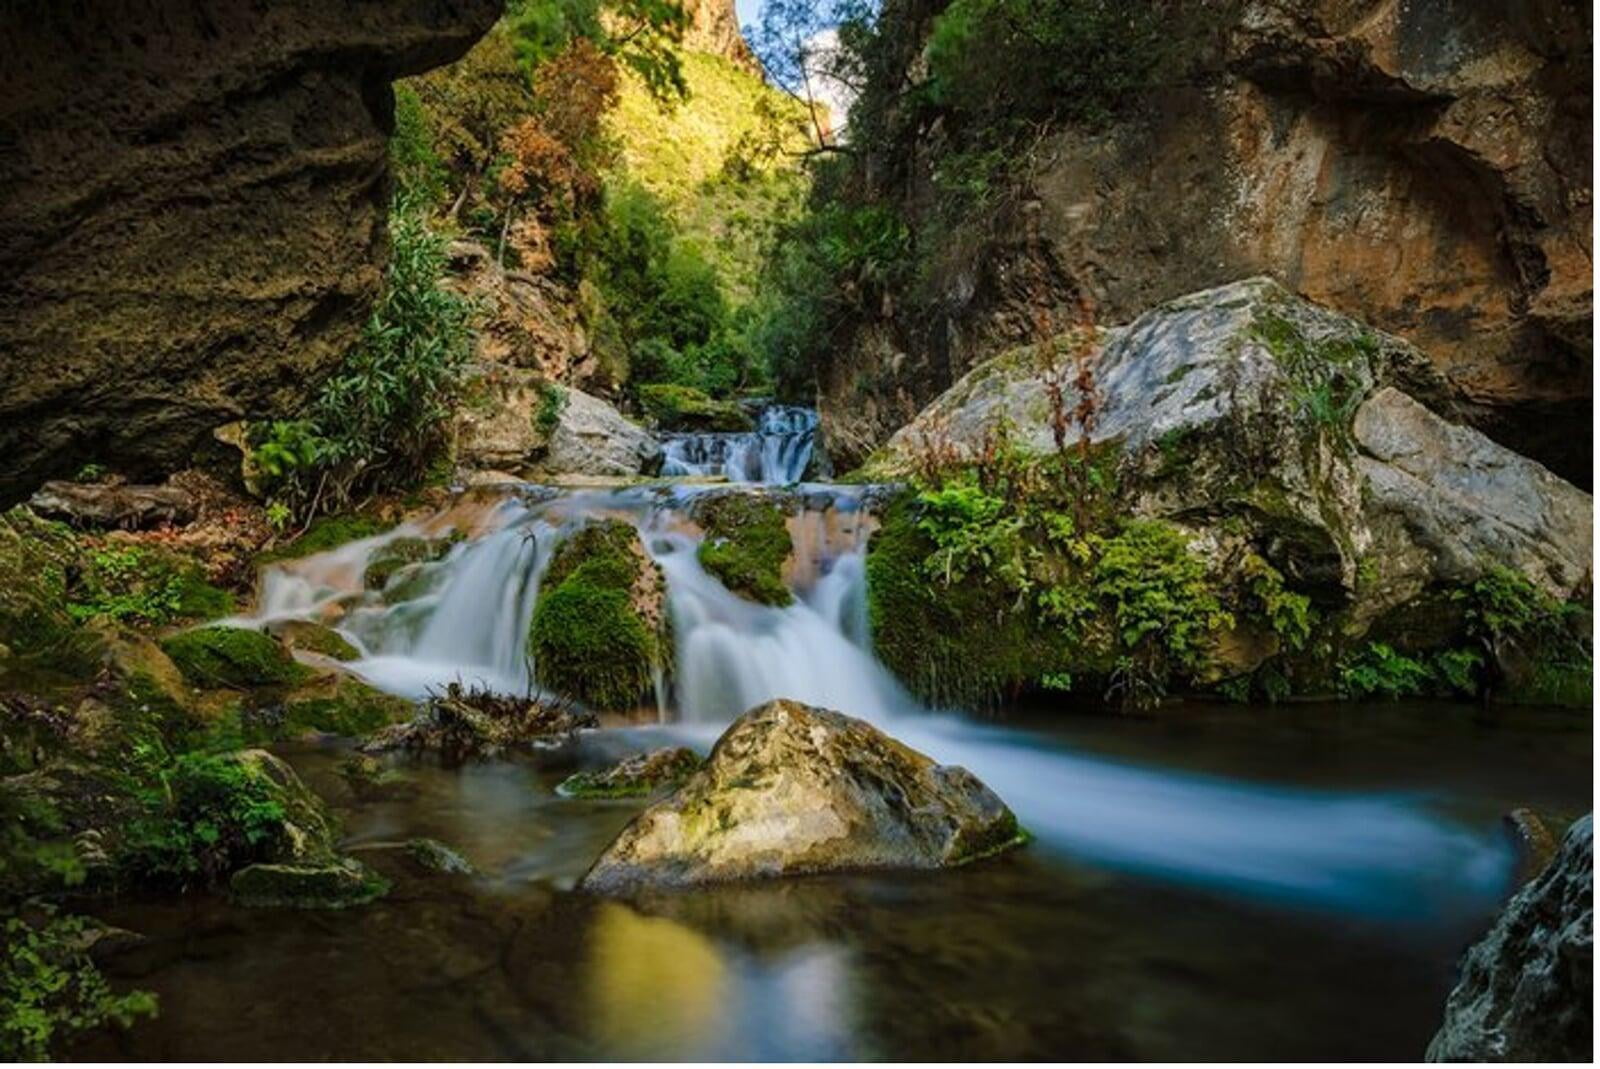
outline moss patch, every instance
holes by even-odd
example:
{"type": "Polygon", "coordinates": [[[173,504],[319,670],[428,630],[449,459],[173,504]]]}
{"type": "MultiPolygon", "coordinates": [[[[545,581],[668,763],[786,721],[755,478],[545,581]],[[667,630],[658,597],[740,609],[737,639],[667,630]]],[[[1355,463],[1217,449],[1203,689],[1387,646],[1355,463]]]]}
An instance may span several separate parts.
{"type": "Polygon", "coordinates": [[[660,429],[669,431],[746,432],[753,430],[753,422],[744,409],[735,402],[714,400],[695,388],[673,384],[651,384],[638,387],[637,396],[646,415],[660,429]]]}
{"type": "Polygon", "coordinates": [[[32,661],[52,672],[71,677],[92,671],[98,662],[99,644],[95,636],[79,627],[68,611],[68,576],[76,569],[81,549],[71,530],[64,525],[44,520],[19,505],[0,516],[0,647],[0,664],[15,670],[15,660],[32,661]]]}
{"type": "Polygon", "coordinates": [[[308,675],[307,669],[295,662],[284,647],[266,635],[250,629],[212,626],[179,633],[162,640],[161,647],[191,684],[200,687],[244,688],[298,683],[308,675]]]}
{"type": "Polygon", "coordinates": [[[374,517],[360,514],[326,516],[314,522],[303,534],[284,544],[265,551],[257,556],[256,563],[261,564],[309,556],[334,549],[351,542],[381,534],[393,526],[374,517]]]}
{"type": "Polygon", "coordinates": [[[446,554],[460,538],[442,539],[428,539],[417,537],[404,537],[393,540],[374,553],[363,575],[364,585],[369,589],[383,589],[395,574],[410,565],[436,561],[446,554]]]}
{"type": "Polygon", "coordinates": [[[783,581],[782,569],[793,548],[783,509],[771,498],[750,494],[722,494],[700,498],[692,513],[706,534],[697,551],[697,558],[704,569],[719,579],[730,591],[764,605],[787,606],[794,597],[783,581]]]}
{"type": "Polygon", "coordinates": [[[659,574],[644,553],[635,529],[626,523],[612,520],[588,524],[562,542],[545,574],[529,633],[528,646],[541,684],[597,708],[632,708],[651,690],[656,669],[665,666],[668,657],[659,574]]]}
{"type": "Polygon", "coordinates": [[[415,706],[405,699],[384,693],[354,678],[339,675],[330,684],[316,688],[318,692],[293,695],[283,703],[282,734],[290,737],[310,731],[353,738],[367,735],[391,724],[406,720],[416,712],[415,706]]]}

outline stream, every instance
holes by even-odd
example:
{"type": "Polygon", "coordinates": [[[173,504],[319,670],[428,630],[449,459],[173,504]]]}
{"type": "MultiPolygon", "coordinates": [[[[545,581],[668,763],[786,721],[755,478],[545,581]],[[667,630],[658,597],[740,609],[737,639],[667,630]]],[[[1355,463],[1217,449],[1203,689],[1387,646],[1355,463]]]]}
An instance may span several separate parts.
{"type": "MultiPolygon", "coordinates": [[[[81,1056],[165,1059],[1417,1059],[1437,1024],[1459,951],[1483,931],[1510,886],[1512,857],[1498,818],[1516,804],[1576,815],[1588,807],[1590,758],[1586,718],[1535,711],[1496,714],[1450,705],[1178,706],[1144,719],[1073,713],[1071,699],[1011,710],[998,722],[920,706],[872,656],[863,564],[878,488],[806,484],[741,488],[795,498],[789,608],[761,607],[732,595],[698,566],[689,499],[724,488],[671,483],[612,490],[500,489],[469,494],[444,514],[267,571],[253,623],[284,616],[332,620],[363,655],[351,667],[378,687],[414,698],[455,679],[520,692],[534,686],[524,644],[545,563],[564,533],[593,516],[631,521],[666,575],[678,665],[650,707],[580,737],[572,752],[451,769],[405,763],[418,788],[409,798],[358,803],[333,771],[348,743],[298,743],[281,751],[342,817],[348,849],[376,864],[408,837],[430,835],[460,850],[480,871],[474,878],[398,878],[388,899],[346,914],[249,911],[215,898],[119,903],[105,919],[152,937],[107,969],[162,996],[162,1017],[125,1034],[95,1038],[81,1056]],[[566,801],[553,790],[574,764],[592,768],[649,747],[680,742],[704,751],[741,711],[775,696],[860,716],[942,762],[967,766],[1008,802],[1037,840],[1026,850],[950,873],[841,875],[611,902],[572,893],[571,886],[642,803],[566,801]],[[366,561],[390,539],[465,533],[444,559],[417,570],[408,599],[392,605],[360,588],[366,561]]],[[[690,435],[667,446],[668,472],[790,484],[809,464],[815,419],[770,409],[753,435],[690,435]]]]}

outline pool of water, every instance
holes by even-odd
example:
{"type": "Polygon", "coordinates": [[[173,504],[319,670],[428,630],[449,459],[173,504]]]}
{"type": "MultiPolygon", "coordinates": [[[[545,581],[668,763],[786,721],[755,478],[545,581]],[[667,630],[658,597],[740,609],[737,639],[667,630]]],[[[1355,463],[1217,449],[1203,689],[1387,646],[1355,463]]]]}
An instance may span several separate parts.
{"type": "MultiPolygon", "coordinates": [[[[161,1016],[126,1033],[93,1038],[77,1057],[179,1060],[719,1059],[1416,1060],[1436,1026],[1460,951],[1485,929],[1505,888],[1425,894],[1392,911],[1335,897],[1263,895],[1236,881],[1194,881],[1117,860],[1114,850],[1074,851],[1070,835],[955,872],[821,877],[610,902],[573,892],[573,882],[640,806],[563,800],[552,792],[571,761],[509,761],[452,769],[408,764],[416,792],[401,800],[357,803],[334,774],[341,748],[303,745],[282,751],[343,818],[345,846],[394,879],[394,891],[377,905],[342,913],[243,910],[215,897],[120,903],[99,915],[149,938],[106,964],[112,979],[158,992],[161,1016]],[[427,876],[410,868],[394,845],[417,835],[450,843],[478,867],[477,877],[427,876]]],[[[1230,781],[1258,791],[1341,792],[1394,799],[1489,842],[1502,812],[1521,804],[1564,818],[1588,810],[1592,790],[1589,718],[1524,710],[1490,716],[1464,706],[1184,707],[1142,719],[1069,715],[1047,707],[1015,711],[1007,720],[1043,744],[1101,765],[1150,771],[1149,783],[1230,781]]],[[[571,760],[594,765],[662,740],[659,730],[627,728],[588,735],[571,760]]],[[[1186,828],[1180,819],[1137,827],[1138,835],[1182,839],[1186,828]]]]}

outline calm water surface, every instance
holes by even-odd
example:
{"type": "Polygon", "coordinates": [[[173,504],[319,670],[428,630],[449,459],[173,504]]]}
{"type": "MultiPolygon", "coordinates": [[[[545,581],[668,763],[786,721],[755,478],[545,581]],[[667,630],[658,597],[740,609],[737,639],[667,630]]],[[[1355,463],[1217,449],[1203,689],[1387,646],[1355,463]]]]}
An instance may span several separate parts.
{"type": "MultiPolygon", "coordinates": [[[[1243,890],[1118,868],[1043,844],[954,873],[824,877],[615,903],[573,893],[572,884],[639,806],[562,800],[552,790],[574,761],[594,765],[662,740],[645,729],[591,735],[569,760],[480,764],[459,770],[407,765],[417,791],[405,800],[356,804],[333,772],[343,750],[303,745],[283,752],[341,814],[348,848],[394,879],[392,895],[369,908],[341,913],[242,910],[216,898],[120,905],[100,915],[150,939],[107,964],[114,979],[159,993],[160,1019],[86,1044],[79,1057],[187,1060],[460,1059],[1418,1059],[1436,1025],[1459,952],[1489,924],[1493,895],[1435,896],[1436,908],[1395,910],[1299,905],[1243,890]],[[393,846],[413,836],[431,836],[457,847],[481,872],[470,878],[420,874],[393,846]]],[[[1009,719],[1071,754],[1186,776],[1225,777],[1265,790],[1296,788],[1398,798],[1485,837],[1513,804],[1568,817],[1587,810],[1592,789],[1589,719],[1524,711],[1490,720],[1469,707],[1411,706],[1185,707],[1140,720],[1025,709],[1009,719]]],[[[1179,824],[1141,834],[1182,836],[1179,824]]]]}

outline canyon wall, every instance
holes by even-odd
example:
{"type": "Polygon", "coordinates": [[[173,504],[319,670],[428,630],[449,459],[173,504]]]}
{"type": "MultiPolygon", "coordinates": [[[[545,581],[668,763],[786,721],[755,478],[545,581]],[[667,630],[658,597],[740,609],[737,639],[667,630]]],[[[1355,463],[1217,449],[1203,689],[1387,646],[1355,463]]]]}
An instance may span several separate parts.
{"type": "MultiPolygon", "coordinates": [[[[1242,0],[1211,65],[1196,77],[1161,86],[1104,131],[1060,130],[1038,145],[1024,195],[966,234],[970,247],[923,251],[933,265],[915,307],[901,301],[858,323],[820,378],[824,424],[834,455],[859,459],[974,363],[1024,338],[1032,328],[1029,300],[1046,291],[1065,317],[1087,299],[1101,324],[1118,323],[1176,295],[1252,275],[1270,274],[1304,295],[1411,340],[1429,354],[1460,392],[1464,410],[1483,431],[1585,486],[1590,484],[1592,261],[1590,19],[1588,8],[1558,0],[1242,0]]],[[[928,176],[883,164],[887,193],[915,218],[928,176]]],[[[925,34],[940,0],[891,1],[891,13],[925,34]]],[[[903,73],[916,82],[921,53],[907,45],[903,73]]],[[[937,121],[925,131],[927,144],[940,138],[937,121]]]]}
{"type": "Polygon", "coordinates": [[[0,503],[17,499],[49,476],[70,475],[90,461],[139,477],[184,466],[221,423],[290,409],[356,340],[379,288],[387,250],[387,137],[393,122],[392,79],[449,62],[464,53],[498,18],[503,0],[119,0],[88,5],[22,0],[0,9],[7,59],[0,67],[0,455],[0,503]]]}

